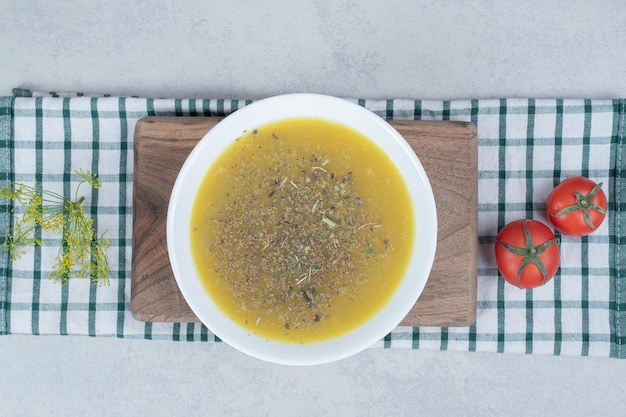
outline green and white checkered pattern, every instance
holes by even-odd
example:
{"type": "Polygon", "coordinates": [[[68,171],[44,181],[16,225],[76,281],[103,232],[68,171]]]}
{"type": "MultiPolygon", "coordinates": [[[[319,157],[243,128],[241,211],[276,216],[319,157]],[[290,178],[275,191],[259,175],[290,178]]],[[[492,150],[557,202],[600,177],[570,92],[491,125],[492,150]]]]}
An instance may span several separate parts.
{"type": "MultiPolygon", "coordinates": [[[[479,138],[478,307],[476,324],[464,328],[398,327],[373,347],[528,353],[626,358],[626,257],[623,253],[626,227],[626,177],[624,155],[626,100],[562,100],[504,99],[444,101],[401,100],[352,100],[387,119],[443,120],[469,121],[477,125],[479,138]],[[546,196],[558,182],[572,175],[583,175],[601,183],[610,203],[607,219],[594,234],[579,239],[560,235],[561,267],[555,278],[544,286],[533,290],[520,290],[504,282],[498,274],[492,249],[498,230],[513,219],[534,218],[547,223],[544,213],[546,196]]],[[[87,196],[86,205],[99,231],[108,230],[111,286],[96,287],[87,279],[74,279],[64,287],[47,280],[58,241],[47,240],[42,248],[35,248],[19,261],[10,262],[4,253],[0,267],[0,333],[82,335],[196,341],[218,341],[203,325],[189,323],[143,323],[134,320],[130,313],[130,280],[132,223],[133,133],[136,122],[146,115],[208,116],[226,115],[251,102],[242,100],[186,100],[91,96],[15,90],[15,97],[0,97],[0,185],[9,182],[39,183],[47,189],[68,193],[77,183],[74,169],[89,169],[100,174],[104,185],[87,196]]],[[[10,227],[13,221],[12,206],[2,200],[0,207],[0,228],[10,227]]]]}

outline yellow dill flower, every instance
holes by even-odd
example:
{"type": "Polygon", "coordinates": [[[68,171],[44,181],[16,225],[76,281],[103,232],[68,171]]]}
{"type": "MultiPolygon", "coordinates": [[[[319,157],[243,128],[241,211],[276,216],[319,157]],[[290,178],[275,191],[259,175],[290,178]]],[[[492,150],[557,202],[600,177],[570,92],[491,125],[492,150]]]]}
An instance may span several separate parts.
{"type": "Polygon", "coordinates": [[[82,169],[79,169],[74,172],[82,179],[82,182],[88,183],[93,188],[97,189],[101,187],[102,183],[100,177],[95,173],[92,174],[89,170],[86,171],[82,169]]]}
{"type": "Polygon", "coordinates": [[[3,243],[3,247],[9,251],[10,257],[13,261],[18,259],[22,256],[27,252],[23,248],[25,245],[16,242],[12,236],[7,236],[3,243]]]}
{"type": "Polygon", "coordinates": [[[35,188],[27,200],[27,202],[24,206],[24,211],[22,219],[25,223],[31,222],[40,227],[43,223],[43,198],[39,189],[35,188]]]}
{"type": "Polygon", "coordinates": [[[109,284],[109,270],[107,254],[108,242],[104,237],[106,231],[98,238],[93,227],[93,220],[86,215],[81,205],[85,197],[78,198],[78,190],[84,182],[98,189],[102,184],[99,175],[80,169],[75,172],[81,180],[76,189],[74,201],[59,194],[36,187],[19,184],[0,188],[0,198],[10,199],[23,206],[23,214],[15,218],[13,230],[8,230],[3,246],[9,253],[11,259],[16,260],[26,253],[24,247],[37,245],[41,246],[43,242],[37,237],[41,230],[61,235],[61,243],[49,279],[64,284],[72,277],[83,277],[90,276],[94,284],[109,284]]]}
{"type": "Polygon", "coordinates": [[[0,198],[6,199],[19,200],[23,194],[23,190],[24,186],[23,184],[18,184],[16,188],[9,186],[2,187],[0,190],[0,198]]]}
{"type": "Polygon", "coordinates": [[[62,213],[55,213],[49,217],[47,221],[42,224],[42,227],[44,231],[50,232],[54,234],[61,234],[64,227],[66,223],[65,218],[62,213]]]}

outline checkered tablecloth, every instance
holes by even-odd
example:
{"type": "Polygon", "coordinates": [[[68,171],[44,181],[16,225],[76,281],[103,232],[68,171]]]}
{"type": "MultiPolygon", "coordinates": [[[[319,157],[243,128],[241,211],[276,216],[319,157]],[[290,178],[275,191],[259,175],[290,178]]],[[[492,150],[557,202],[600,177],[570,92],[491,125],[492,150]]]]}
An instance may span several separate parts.
{"type": "MultiPolygon", "coordinates": [[[[405,100],[352,100],[387,119],[446,120],[470,121],[477,126],[479,139],[478,306],[476,324],[464,328],[399,327],[372,347],[433,349],[616,357],[626,358],[626,293],[625,218],[626,186],[624,155],[626,100],[494,99],[448,101],[405,100]],[[499,229],[512,220],[531,217],[547,223],[544,212],[546,196],[558,182],[572,175],[583,175],[601,183],[610,203],[607,218],[596,233],[579,239],[560,235],[561,267],[555,278],[544,286],[533,290],[521,290],[506,283],[498,274],[493,253],[494,240],[499,229]]],[[[95,286],[87,279],[73,279],[65,287],[47,280],[58,240],[30,250],[21,260],[11,262],[3,251],[0,266],[0,334],[44,334],[199,341],[218,341],[203,325],[188,323],[146,323],[135,321],[130,314],[130,279],[132,226],[133,134],[136,121],[147,115],[205,116],[227,115],[251,101],[214,99],[155,99],[48,93],[15,90],[13,97],[0,97],[0,186],[10,182],[39,183],[45,188],[60,191],[78,182],[73,170],[81,168],[100,173],[104,186],[88,195],[85,204],[99,231],[108,230],[111,286],[95,286]]],[[[10,227],[20,209],[3,200],[0,204],[0,231],[10,227]]]]}

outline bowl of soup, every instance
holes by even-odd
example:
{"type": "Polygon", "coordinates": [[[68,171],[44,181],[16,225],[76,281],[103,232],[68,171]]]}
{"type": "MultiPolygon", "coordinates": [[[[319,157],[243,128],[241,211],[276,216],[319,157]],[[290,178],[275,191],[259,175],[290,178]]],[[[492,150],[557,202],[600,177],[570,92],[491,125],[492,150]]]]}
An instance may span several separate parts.
{"type": "Polygon", "coordinates": [[[318,94],[289,94],[264,99],[241,108],[219,122],[199,141],[182,166],[172,191],[167,214],[167,248],[176,282],[191,309],[213,334],[236,349],[261,360],[287,365],[315,365],[343,359],[374,345],[397,326],[415,304],[428,279],[437,246],[437,215],[430,183],[417,155],[394,128],[374,113],[348,100],[318,94]]]}

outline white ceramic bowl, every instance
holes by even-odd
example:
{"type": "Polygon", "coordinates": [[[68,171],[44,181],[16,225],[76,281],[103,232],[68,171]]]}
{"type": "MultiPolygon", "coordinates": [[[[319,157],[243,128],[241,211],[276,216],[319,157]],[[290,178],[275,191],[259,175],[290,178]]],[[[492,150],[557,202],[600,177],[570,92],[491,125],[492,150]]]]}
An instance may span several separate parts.
{"type": "Polygon", "coordinates": [[[434,199],[428,178],[416,155],[400,134],[384,120],[367,109],[343,99],[315,94],[288,94],[274,97],[255,102],[233,113],[218,123],[197,145],[188,157],[177,177],[170,200],[167,217],[167,243],[170,262],[178,285],[185,299],[198,318],[218,337],[235,348],[254,357],[275,363],[295,365],[311,365],[331,362],[356,354],[379,341],[400,323],[418,299],[428,279],[434,258],[437,238],[437,219],[434,199]],[[406,275],[395,293],[384,307],[366,323],[341,337],[318,343],[292,344],[268,340],[250,333],[229,319],[214,303],[200,281],[192,259],[190,241],[190,222],[192,207],[197,190],[210,165],[245,130],[251,130],[271,122],[294,117],[309,117],[327,119],[351,127],[368,137],[384,149],[400,170],[408,186],[414,210],[416,232],[412,256],[406,275]]]}

